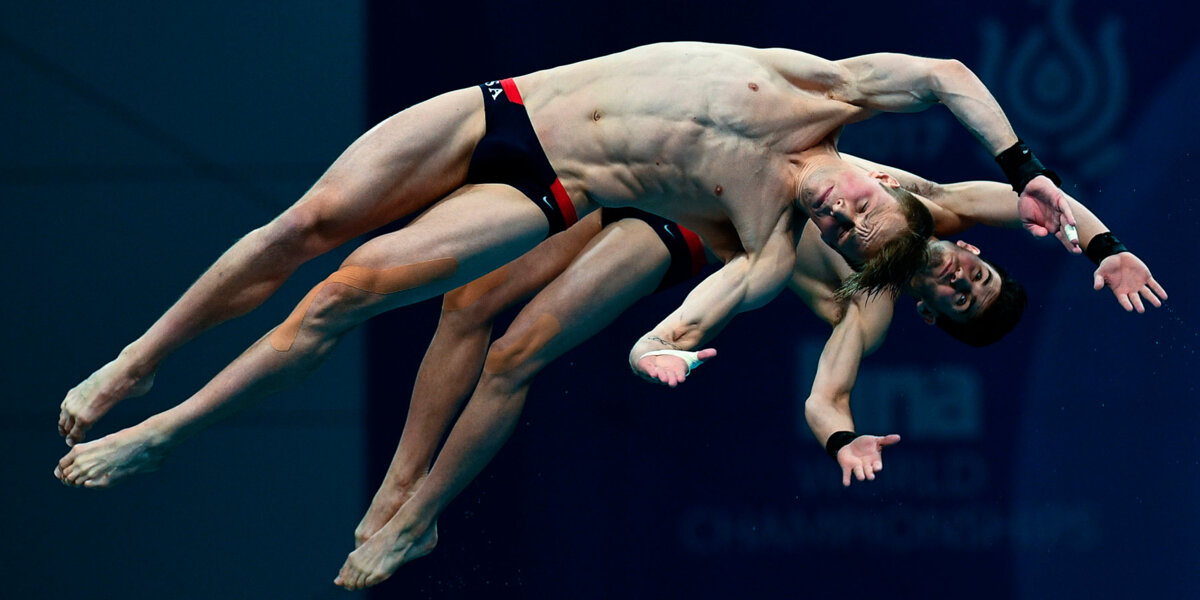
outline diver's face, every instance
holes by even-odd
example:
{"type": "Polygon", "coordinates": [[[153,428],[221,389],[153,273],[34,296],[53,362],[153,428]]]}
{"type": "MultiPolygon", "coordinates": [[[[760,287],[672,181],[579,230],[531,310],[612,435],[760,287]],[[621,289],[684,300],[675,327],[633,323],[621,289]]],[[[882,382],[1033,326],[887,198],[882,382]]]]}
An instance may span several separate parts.
{"type": "Polygon", "coordinates": [[[865,263],[887,242],[905,230],[909,225],[898,200],[884,187],[895,180],[881,173],[865,173],[860,170],[848,168],[835,170],[818,179],[811,199],[803,204],[810,218],[819,229],[824,243],[836,250],[853,265],[865,263]]]}
{"type": "Polygon", "coordinates": [[[956,322],[966,322],[991,305],[999,293],[1002,281],[995,269],[978,257],[979,249],[965,242],[936,241],[929,244],[930,260],[910,281],[910,290],[918,299],[918,309],[929,321],[933,318],[947,318],[956,322]]]}

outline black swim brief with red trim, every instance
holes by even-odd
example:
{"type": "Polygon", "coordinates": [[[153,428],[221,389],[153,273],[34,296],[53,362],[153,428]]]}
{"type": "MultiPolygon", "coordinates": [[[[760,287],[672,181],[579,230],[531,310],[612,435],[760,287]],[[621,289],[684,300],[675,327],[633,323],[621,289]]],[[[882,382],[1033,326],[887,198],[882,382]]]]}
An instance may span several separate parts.
{"type": "Polygon", "coordinates": [[[470,183],[499,183],[509,185],[520,191],[538,205],[549,221],[548,236],[563,231],[578,221],[575,208],[553,169],[537,137],[515,82],[511,78],[480,84],[485,104],[486,132],[476,147],[471,159],[466,181],[470,183]]]}
{"type": "Polygon", "coordinates": [[[702,242],[697,234],[665,218],[630,207],[608,208],[601,208],[602,226],[606,227],[610,224],[628,218],[637,219],[649,224],[669,251],[671,256],[671,262],[667,272],[656,291],[661,291],[674,286],[698,274],[707,262],[702,242]]]}

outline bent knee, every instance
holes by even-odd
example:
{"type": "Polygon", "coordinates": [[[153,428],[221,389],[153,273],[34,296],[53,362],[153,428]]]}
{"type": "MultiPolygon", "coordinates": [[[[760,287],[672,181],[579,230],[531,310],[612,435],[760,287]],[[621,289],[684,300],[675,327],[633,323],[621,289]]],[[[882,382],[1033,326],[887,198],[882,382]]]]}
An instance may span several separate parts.
{"type": "Polygon", "coordinates": [[[357,323],[347,323],[348,318],[356,312],[368,306],[375,299],[375,295],[335,280],[330,278],[318,285],[304,317],[304,326],[324,330],[340,330],[357,323]]]}
{"type": "Polygon", "coordinates": [[[489,339],[495,315],[491,313],[472,309],[457,311],[449,311],[443,306],[437,326],[437,336],[448,336],[452,339],[463,339],[478,335],[489,339]]]}
{"type": "Polygon", "coordinates": [[[317,211],[311,208],[297,205],[291,208],[278,216],[259,230],[268,251],[294,256],[314,256],[330,249],[336,244],[329,243],[321,233],[321,219],[317,211]]]}
{"type": "Polygon", "coordinates": [[[509,280],[509,267],[506,265],[480,278],[448,292],[444,295],[442,309],[443,321],[449,322],[462,329],[473,329],[489,326],[496,316],[511,303],[496,293],[496,289],[509,280]]]}
{"type": "Polygon", "coordinates": [[[490,347],[485,363],[484,372],[490,375],[500,375],[529,376],[545,362],[546,358],[542,351],[547,345],[561,330],[561,324],[552,314],[542,314],[529,326],[518,332],[508,332],[490,347]]]}
{"type": "Polygon", "coordinates": [[[347,218],[338,218],[333,207],[343,204],[343,194],[332,187],[319,184],[312,189],[297,203],[279,215],[263,228],[267,243],[271,246],[285,248],[291,251],[315,254],[323,253],[350,239],[355,233],[346,227],[347,218]]]}
{"type": "Polygon", "coordinates": [[[269,337],[270,344],[278,351],[284,352],[290,350],[301,332],[338,334],[358,324],[354,312],[364,308],[373,298],[372,294],[339,282],[335,279],[336,274],[316,285],[293,310],[287,319],[272,331],[269,337]]]}

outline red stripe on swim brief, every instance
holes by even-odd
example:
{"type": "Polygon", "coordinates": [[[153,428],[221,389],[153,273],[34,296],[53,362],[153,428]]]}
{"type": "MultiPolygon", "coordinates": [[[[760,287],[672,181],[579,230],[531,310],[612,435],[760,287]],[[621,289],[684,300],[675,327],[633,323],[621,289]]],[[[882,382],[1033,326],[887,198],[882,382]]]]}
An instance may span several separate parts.
{"type": "Polygon", "coordinates": [[[512,77],[501,81],[501,85],[506,95],[510,102],[520,105],[523,105],[523,101],[512,77]]]}
{"type": "Polygon", "coordinates": [[[707,262],[702,242],[698,235],[686,228],[677,224],[691,253],[692,265],[691,263],[692,275],[698,274],[707,262]]]}
{"type": "Polygon", "coordinates": [[[550,187],[552,193],[563,215],[565,228],[573,225],[578,219],[576,211],[560,180],[556,178],[550,187]]]}

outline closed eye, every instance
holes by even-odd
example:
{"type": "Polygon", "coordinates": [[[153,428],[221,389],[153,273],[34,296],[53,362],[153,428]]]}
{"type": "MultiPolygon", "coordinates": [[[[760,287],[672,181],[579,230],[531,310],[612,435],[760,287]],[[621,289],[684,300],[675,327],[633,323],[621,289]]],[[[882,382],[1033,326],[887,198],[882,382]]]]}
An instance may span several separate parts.
{"type": "Polygon", "coordinates": [[[861,241],[865,246],[871,235],[873,228],[872,215],[866,214],[855,227],[855,231],[861,241]]]}

